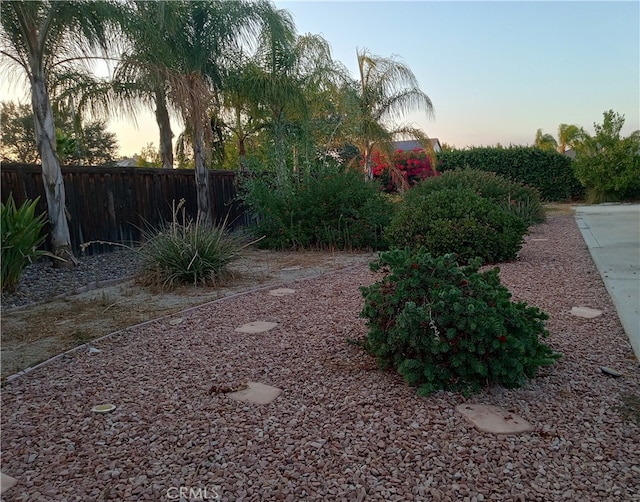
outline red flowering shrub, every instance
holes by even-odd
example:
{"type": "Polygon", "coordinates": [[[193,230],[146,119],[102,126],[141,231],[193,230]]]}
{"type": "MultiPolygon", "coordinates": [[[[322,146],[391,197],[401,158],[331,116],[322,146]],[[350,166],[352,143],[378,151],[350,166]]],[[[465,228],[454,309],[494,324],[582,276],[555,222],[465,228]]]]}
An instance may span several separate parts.
{"type": "Polygon", "coordinates": [[[380,180],[384,191],[392,193],[412,187],[418,182],[427,178],[440,175],[433,165],[431,159],[425,150],[420,148],[409,151],[396,150],[391,161],[389,160],[387,155],[377,150],[372,153],[372,171],[374,178],[380,180]]]}
{"type": "Polygon", "coordinates": [[[424,149],[417,148],[410,151],[396,150],[393,161],[395,166],[403,175],[408,184],[412,186],[417,182],[426,178],[440,175],[433,166],[430,158],[424,149]]]}
{"type": "Polygon", "coordinates": [[[389,161],[387,155],[382,153],[378,150],[374,150],[372,153],[371,164],[372,162],[372,172],[374,177],[378,177],[382,176],[384,172],[388,170],[390,166],[389,161]]]}

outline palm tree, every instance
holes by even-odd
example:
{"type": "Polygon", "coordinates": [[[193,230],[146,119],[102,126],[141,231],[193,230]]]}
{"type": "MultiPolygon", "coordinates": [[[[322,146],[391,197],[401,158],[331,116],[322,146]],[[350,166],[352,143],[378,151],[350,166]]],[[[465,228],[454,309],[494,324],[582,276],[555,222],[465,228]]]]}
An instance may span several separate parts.
{"type": "Polygon", "coordinates": [[[56,151],[56,132],[49,90],[50,80],[54,72],[72,67],[81,62],[86,62],[100,52],[106,53],[110,45],[116,40],[111,31],[115,26],[120,10],[118,2],[81,0],[73,1],[3,1],[0,5],[2,28],[2,55],[23,69],[29,80],[35,125],[36,141],[42,164],[42,171],[48,210],[52,251],[59,260],[54,260],[54,266],[71,265],[76,263],[71,247],[69,228],[66,217],[65,192],[59,160],[56,151]]]}
{"type": "Polygon", "coordinates": [[[422,131],[408,125],[394,125],[390,121],[414,110],[424,110],[430,117],[433,113],[433,106],[429,97],[419,88],[419,84],[415,76],[408,66],[393,57],[385,58],[371,54],[367,49],[357,51],[359,74],[357,131],[353,142],[360,148],[363,158],[365,171],[368,177],[372,177],[371,155],[374,147],[379,144],[389,150],[394,137],[399,135],[413,137],[425,143],[429,140],[422,131]]]}
{"type": "Polygon", "coordinates": [[[153,47],[140,53],[139,64],[149,74],[153,73],[153,81],[163,85],[153,88],[157,114],[165,100],[179,111],[184,122],[185,130],[191,131],[197,194],[198,220],[206,224],[212,224],[206,144],[211,142],[211,116],[217,113],[219,97],[224,88],[229,68],[235,63],[232,57],[242,49],[255,42],[262,26],[268,25],[274,29],[284,29],[277,12],[266,0],[246,1],[209,0],[205,1],[193,1],[171,2],[170,24],[166,25],[161,37],[152,38],[153,47]]]}
{"type": "Polygon", "coordinates": [[[309,112],[306,89],[320,74],[329,75],[326,70],[331,60],[328,44],[322,37],[313,35],[295,36],[276,38],[268,33],[263,38],[255,58],[260,70],[254,74],[253,86],[258,103],[266,110],[269,126],[275,147],[276,167],[276,176],[279,183],[286,183],[288,172],[286,163],[287,139],[293,137],[300,121],[292,122],[293,114],[303,122],[307,120],[309,112]]]}
{"type": "Polygon", "coordinates": [[[560,124],[558,128],[558,141],[551,134],[543,134],[542,129],[537,130],[534,144],[539,148],[549,151],[556,151],[564,155],[568,149],[573,148],[575,144],[580,138],[582,131],[581,127],[571,124],[560,124]]]}
{"type": "Polygon", "coordinates": [[[290,120],[297,122],[297,142],[293,150],[293,167],[296,172],[299,164],[298,153],[307,169],[320,149],[326,149],[342,138],[341,132],[345,123],[344,115],[348,114],[346,107],[350,105],[342,91],[352,80],[346,67],[342,63],[332,60],[329,43],[318,35],[308,34],[297,38],[296,51],[298,62],[298,72],[302,80],[304,107],[291,109],[288,114],[290,120]]]}
{"type": "Polygon", "coordinates": [[[260,97],[257,92],[259,88],[253,84],[260,76],[262,71],[253,60],[242,61],[242,55],[239,55],[239,65],[232,69],[228,76],[222,99],[222,119],[224,126],[233,137],[238,154],[238,169],[243,170],[247,168],[246,158],[247,154],[247,142],[249,138],[267,127],[267,117],[260,104],[260,97]]]}
{"type": "Polygon", "coordinates": [[[536,131],[535,143],[534,141],[535,146],[543,150],[549,151],[553,151],[557,150],[558,144],[554,137],[550,134],[543,134],[542,128],[536,131]]]}
{"type": "Polygon", "coordinates": [[[297,170],[299,149],[304,149],[304,156],[308,158],[309,144],[313,137],[314,119],[319,113],[326,113],[324,94],[330,89],[347,78],[346,69],[332,59],[328,42],[320,36],[308,34],[300,36],[295,36],[293,23],[285,16],[286,31],[273,30],[268,24],[261,34],[259,47],[253,57],[248,57],[244,65],[239,68],[225,94],[225,106],[235,125],[229,127],[238,141],[238,148],[241,161],[246,152],[244,142],[250,134],[265,129],[269,131],[273,144],[276,178],[280,185],[288,181],[287,153],[291,147],[293,154],[293,169],[297,170]]]}
{"type": "Polygon", "coordinates": [[[122,55],[114,73],[114,77],[109,91],[115,99],[128,104],[130,111],[129,116],[135,121],[135,112],[140,108],[153,108],[159,130],[159,142],[162,167],[168,169],[173,168],[173,136],[170,117],[171,112],[179,112],[168,97],[170,91],[167,76],[167,67],[172,61],[166,57],[171,47],[172,37],[185,27],[180,24],[185,19],[179,15],[184,6],[177,2],[150,1],[133,0],[131,15],[126,27],[129,46],[122,55]]]}
{"type": "Polygon", "coordinates": [[[581,132],[581,128],[575,125],[571,124],[560,124],[558,130],[558,138],[557,149],[559,153],[564,154],[569,148],[573,148],[574,144],[579,137],[581,132]]]}

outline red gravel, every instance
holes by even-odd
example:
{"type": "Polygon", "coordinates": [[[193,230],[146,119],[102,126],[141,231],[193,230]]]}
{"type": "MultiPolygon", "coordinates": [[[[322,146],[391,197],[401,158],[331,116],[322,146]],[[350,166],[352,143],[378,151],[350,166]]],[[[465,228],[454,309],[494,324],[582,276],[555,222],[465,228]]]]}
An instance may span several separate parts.
{"type": "Polygon", "coordinates": [[[18,479],[18,484],[4,495],[5,501],[179,500],[179,489],[221,500],[346,500],[413,500],[640,501],[640,408],[633,417],[624,404],[640,398],[640,371],[613,306],[572,216],[553,216],[531,231],[517,261],[501,265],[501,278],[516,297],[549,312],[550,344],[565,355],[554,367],[542,369],[540,376],[518,391],[493,388],[471,398],[467,402],[499,405],[534,424],[534,433],[505,436],[478,433],[454,409],[465,397],[447,392],[422,399],[395,374],[379,372],[371,358],[346,340],[364,335],[359,287],[374,280],[365,266],[287,285],[297,294],[280,297],[269,296],[266,290],[219,301],[183,313],[181,324],[171,325],[168,318],[129,330],[96,343],[101,353],[90,354],[79,350],[12,382],[2,389],[2,471],[18,479]],[[231,388],[245,379],[283,388],[283,394],[267,406],[240,404],[210,388],[231,388]],[[278,322],[277,328],[259,335],[235,333],[236,326],[255,320],[278,322]],[[586,306],[604,311],[602,316],[589,320],[570,315],[572,306],[586,306]],[[99,403],[116,403],[117,409],[109,415],[95,415],[90,408],[99,403]],[[605,365],[623,372],[622,378],[608,377],[598,370],[605,365]]]}

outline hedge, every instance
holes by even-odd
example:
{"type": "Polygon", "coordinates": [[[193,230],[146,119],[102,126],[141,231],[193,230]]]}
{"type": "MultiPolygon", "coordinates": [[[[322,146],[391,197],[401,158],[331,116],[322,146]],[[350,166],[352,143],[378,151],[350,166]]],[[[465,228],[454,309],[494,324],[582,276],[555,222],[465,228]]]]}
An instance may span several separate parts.
{"type": "Polygon", "coordinates": [[[583,197],[583,188],[575,176],[572,167],[572,160],[568,157],[552,151],[545,151],[535,147],[512,146],[507,148],[487,147],[478,147],[461,150],[449,150],[438,153],[438,171],[443,172],[449,170],[468,167],[497,173],[518,182],[539,188],[542,200],[551,201],[561,201],[583,197]]]}

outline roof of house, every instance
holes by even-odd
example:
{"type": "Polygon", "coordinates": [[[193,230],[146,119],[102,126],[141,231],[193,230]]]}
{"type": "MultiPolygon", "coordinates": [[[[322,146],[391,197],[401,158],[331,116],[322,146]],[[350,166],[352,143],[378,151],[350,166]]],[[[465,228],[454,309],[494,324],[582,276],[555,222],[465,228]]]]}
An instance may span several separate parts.
{"type": "MultiPolygon", "coordinates": [[[[405,151],[409,151],[418,148],[423,148],[419,141],[415,140],[405,140],[403,141],[398,141],[394,142],[394,149],[399,150],[405,151]]],[[[440,143],[438,138],[430,138],[429,141],[433,149],[437,152],[442,150],[440,143]]]]}
{"type": "Polygon", "coordinates": [[[137,164],[138,157],[139,156],[135,155],[132,157],[126,158],[122,158],[116,161],[114,165],[116,166],[114,167],[135,167],[137,164]]]}

